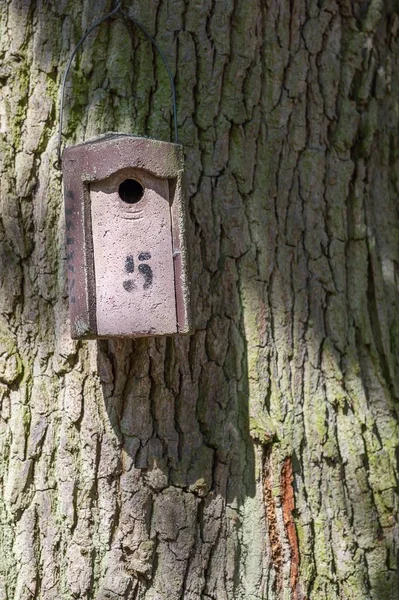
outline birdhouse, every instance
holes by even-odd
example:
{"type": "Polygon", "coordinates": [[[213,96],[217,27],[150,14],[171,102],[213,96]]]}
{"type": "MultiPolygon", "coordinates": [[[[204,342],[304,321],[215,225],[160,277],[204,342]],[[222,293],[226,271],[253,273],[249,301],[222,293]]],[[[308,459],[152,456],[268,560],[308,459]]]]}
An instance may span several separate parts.
{"type": "Polygon", "coordinates": [[[185,200],[183,178],[184,165],[181,145],[125,134],[108,134],[97,139],[66,148],[62,159],[66,220],[67,264],[72,338],[136,337],[188,333],[190,326],[187,244],[185,221],[185,200]]]}

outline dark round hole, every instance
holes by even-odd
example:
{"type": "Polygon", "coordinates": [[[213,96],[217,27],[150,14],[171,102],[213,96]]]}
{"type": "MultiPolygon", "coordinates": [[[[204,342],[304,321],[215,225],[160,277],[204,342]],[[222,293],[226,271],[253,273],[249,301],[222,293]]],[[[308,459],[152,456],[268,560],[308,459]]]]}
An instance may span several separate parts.
{"type": "Polygon", "coordinates": [[[118,190],[121,200],[129,204],[134,204],[140,201],[142,197],[144,192],[144,188],[138,181],[131,179],[127,179],[121,183],[118,190]]]}

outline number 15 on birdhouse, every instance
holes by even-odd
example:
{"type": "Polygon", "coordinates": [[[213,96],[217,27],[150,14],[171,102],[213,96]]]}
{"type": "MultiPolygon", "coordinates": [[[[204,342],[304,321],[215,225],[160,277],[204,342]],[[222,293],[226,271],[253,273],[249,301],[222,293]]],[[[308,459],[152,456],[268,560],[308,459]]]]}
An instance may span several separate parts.
{"type": "Polygon", "coordinates": [[[186,230],[186,211],[183,181],[184,164],[181,145],[123,134],[109,134],[94,140],[66,148],[62,157],[67,237],[67,262],[72,338],[136,337],[188,333],[190,329],[190,311],[186,230]]]}

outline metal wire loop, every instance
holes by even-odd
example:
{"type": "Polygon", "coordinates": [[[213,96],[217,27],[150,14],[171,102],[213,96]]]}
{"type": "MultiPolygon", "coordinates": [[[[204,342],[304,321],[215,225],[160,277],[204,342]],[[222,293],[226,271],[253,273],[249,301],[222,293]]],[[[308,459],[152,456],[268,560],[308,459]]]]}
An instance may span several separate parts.
{"type": "Polygon", "coordinates": [[[60,167],[61,163],[61,159],[63,116],[65,103],[64,98],[66,82],[69,71],[77,52],[91,32],[102,23],[115,15],[119,12],[124,17],[132,21],[135,26],[139,28],[146,38],[150,41],[157,51],[166,69],[170,82],[172,97],[172,105],[174,124],[174,132],[175,142],[179,144],[177,118],[177,109],[176,92],[173,75],[168,64],[165,56],[155,39],[145,28],[142,24],[122,9],[122,1],[119,1],[113,10],[93,23],[81,38],[72,53],[68,61],[66,69],[62,80],[60,106],[60,120],[58,138],[58,166],[60,167]]]}

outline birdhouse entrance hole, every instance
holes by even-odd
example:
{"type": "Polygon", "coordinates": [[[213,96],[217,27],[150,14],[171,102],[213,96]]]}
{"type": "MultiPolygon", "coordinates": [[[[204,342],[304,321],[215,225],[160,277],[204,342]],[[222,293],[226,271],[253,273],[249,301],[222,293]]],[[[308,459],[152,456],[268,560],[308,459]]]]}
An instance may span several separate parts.
{"type": "Polygon", "coordinates": [[[133,179],[127,179],[121,183],[118,190],[119,195],[122,201],[128,204],[134,204],[139,202],[143,196],[144,190],[143,186],[137,181],[133,179]]]}

